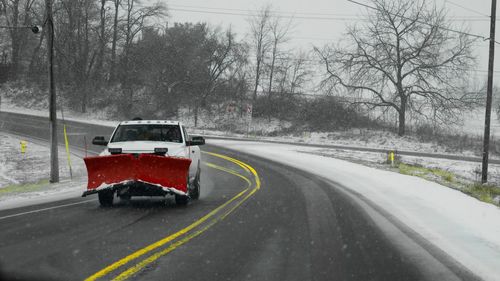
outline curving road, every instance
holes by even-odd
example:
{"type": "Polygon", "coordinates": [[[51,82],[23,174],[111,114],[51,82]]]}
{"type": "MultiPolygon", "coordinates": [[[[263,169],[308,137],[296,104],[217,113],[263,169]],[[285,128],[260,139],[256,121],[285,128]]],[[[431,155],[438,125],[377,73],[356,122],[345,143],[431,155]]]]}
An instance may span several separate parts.
{"type": "MultiPolygon", "coordinates": [[[[342,186],[299,170],[267,160],[218,147],[207,145],[203,148],[202,183],[201,199],[183,207],[176,206],[171,197],[164,200],[147,198],[118,203],[112,208],[100,208],[95,197],[75,198],[27,207],[0,211],[0,268],[5,275],[0,280],[136,280],[476,280],[477,278],[444,253],[440,252],[396,220],[360,196],[348,192],[342,186]]],[[[0,112],[0,130],[41,139],[48,138],[47,118],[0,112]]],[[[110,135],[109,128],[75,122],[67,122],[68,131],[75,133],[69,141],[76,147],[83,148],[82,134],[86,134],[89,141],[93,135],[110,135]]],[[[98,147],[89,147],[90,152],[98,151],[98,147]]]]}

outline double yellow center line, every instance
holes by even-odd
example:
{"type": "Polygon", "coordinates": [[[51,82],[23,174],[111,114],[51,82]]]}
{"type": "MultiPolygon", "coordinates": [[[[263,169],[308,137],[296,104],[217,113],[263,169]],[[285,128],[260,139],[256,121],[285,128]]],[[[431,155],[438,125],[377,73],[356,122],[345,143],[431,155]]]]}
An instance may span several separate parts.
{"type": "Polygon", "coordinates": [[[209,213],[183,229],[143,248],[123,258],[104,268],[84,280],[91,281],[100,279],[129,263],[157,249],[178,238],[181,238],[160,251],[156,252],[126,269],[111,280],[119,281],[128,279],[143,269],[163,256],[174,250],[178,247],[201,234],[215,224],[225,218],[256,192],[260,187],[261,183],[258,174],[253,167],[239,160],[220,154],[209,152],[203,152],[209,155],[232,162],[242,168],[248,173],[252,175],[254,179],[254,188],[250,190],[252,186],[252,181],[245,176],[240,174],[233,170],[216,165],[208,162],[206,166],[226,172],[241,178],[247,182],[248,187],[223,204],[213,210],[209,213]],[[225,207],[239,199],[230,209],[225,207]],[[194,229],[206,222],[209,221],[199,229],[194,229]]]}

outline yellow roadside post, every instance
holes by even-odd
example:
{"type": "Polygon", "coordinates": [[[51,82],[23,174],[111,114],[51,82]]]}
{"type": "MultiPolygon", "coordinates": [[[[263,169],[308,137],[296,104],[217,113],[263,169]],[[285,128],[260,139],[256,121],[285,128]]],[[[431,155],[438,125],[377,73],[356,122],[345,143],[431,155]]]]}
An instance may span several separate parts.
{"type": "MultiPolygon", "coordinates": [[[[22,155],[23,160],[25,165],[27,164],[26,161],[26,155],[27,145],[27,141],[23,140],[21,140],[20,143],[20,151],[22,155]]],[[[27,181],[27,177],[28,173],[23,173],[24,177],[24,180],[27,181]]]]}
{"type": "Polygon", "coordinates": [[[388,154],[389,158],[388,156],[389,159],[388,159],[392,167],[394,166],[394,151],[389,151],[389,156],[388,154]]]}
{"type": "Polygon", "coordinates": [[[63,131],[64,135],[65,145],[67,156],[67,160],[69,168],[70,177],[72,180],[72,170],[70,156],[69,143],[67,135],[66,126],[64,123],[63,127],[63,131]]]}
{"type": "Polygon", "coordinates": [[[23,140],[20,141],[21,152],[24,156],[25,155],[27,147],[27,142],[23,140]]]}

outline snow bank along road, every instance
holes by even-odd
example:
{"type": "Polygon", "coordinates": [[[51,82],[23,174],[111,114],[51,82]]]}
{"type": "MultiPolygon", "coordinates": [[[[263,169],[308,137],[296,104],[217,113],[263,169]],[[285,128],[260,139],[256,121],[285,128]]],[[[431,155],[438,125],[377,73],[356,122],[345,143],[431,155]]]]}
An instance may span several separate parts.
{"type": "MultiPolygon", "coordinates": [[[[0,268],[5,275],[34,280],[309,280],[478,280],[476,276],[440,248],[436,247],[385,210],[363,196],[329,179],[328,173],[320,176],[310,171],[311,165],[306,161],[290,165],[281,163],[256,155],[255,151],[242,152],[237,150],[224,148],[220,141],[218,146],[204,145],[204,162],[202,166],[202,198],[184,207],[177,207],[172,200],[134,199],[130,202],[118,203],[114,208],[100,208],[96,198],[72,198],[36,205],[0,211],[0,268]]],[[[48,138],[48,125],[45,118],[19,115],[0,115],[3,130],[42,139],[48,138]]],[[[71,144],[83,148],[82,134],[87,134],[87,140],[96,135],[110,135],[110,128],[84,123],[68,122],[71,144]]],[[[352,180],[359,185],[362,174],[352,180]]],[[[95,153],[101,148],[92,147],[88,149],[95,153]]]]}

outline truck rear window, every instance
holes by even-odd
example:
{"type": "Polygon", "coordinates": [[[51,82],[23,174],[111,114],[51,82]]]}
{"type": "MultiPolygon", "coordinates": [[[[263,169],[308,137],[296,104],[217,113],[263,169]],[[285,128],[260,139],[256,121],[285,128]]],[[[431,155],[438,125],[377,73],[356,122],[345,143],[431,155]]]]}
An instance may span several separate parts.
{"type": "Polygon", "coordinates": [[[111,140],[111,142],[138,141],[162,141],[171,142],[182,143],[182,138],[180,129],[178,125],[161,125],[141,124],[136,125],[121,125],[118,127],[111,140]]]}

